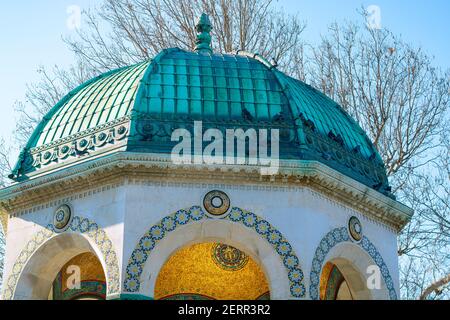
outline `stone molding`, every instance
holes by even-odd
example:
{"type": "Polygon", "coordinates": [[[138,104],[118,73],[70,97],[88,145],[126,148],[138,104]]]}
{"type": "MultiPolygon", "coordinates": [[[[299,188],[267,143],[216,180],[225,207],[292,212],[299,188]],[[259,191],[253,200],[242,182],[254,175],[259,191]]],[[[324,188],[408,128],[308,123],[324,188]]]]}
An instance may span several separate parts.
{"type": "Polygon", "coordinates": [[[0,190],[0,205],[10,213],[30,208],[38,203],[43,203],[94,187],[99,187],[106,184],[122,183],[130,179],[159,181],[192,183],[201,182],[222,181],[227,185],[245,185],[254,184],[266,187],[308,187],[321,194],[349,207],[398,231],[411,219],[413,213],[412,209],[316,161],[281,161],[278,175],[264,176],[260,175],[260,167],[247,165],[179,165],[172,163],[169,155],[141,153],[119,152],[59,170],[21,182],[0,190]]]}

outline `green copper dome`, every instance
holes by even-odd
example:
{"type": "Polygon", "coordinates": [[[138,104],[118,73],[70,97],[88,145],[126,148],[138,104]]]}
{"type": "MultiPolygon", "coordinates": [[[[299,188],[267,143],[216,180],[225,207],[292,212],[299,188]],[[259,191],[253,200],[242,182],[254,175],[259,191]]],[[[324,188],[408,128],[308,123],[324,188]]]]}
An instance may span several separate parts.
{"type": "Polygon", "coordinates": [[[215,128],[223,130],[230,128],[280,129],[280,158],[286,160],[316,160],[370,187],[391,196],[383,163],[375,148],[362,129],[338,104],[307,84],[285,75],[261,57],[243,52],[232,54],[215,54],[210,52],[208,33],[210,29],[209,20],[202,19],[206,25],[196,28],[199,33],[196,52],[190,52],[176,48],[164,50],[152,60],[106,73],[78,87],[61,100],[44,118],[31,137],[10,177],[19,181],[24,180],[52,165],[57,168],[114,152],[125,152],[170,153],[176,142],[171,142],[171,134],[175,128],[192,129],[195,120],[202,120],[204,130],[215,128]]]}
{"type": "Polygon", "coordinates": [[[135,97],[141,79],[149,63],[145,62],[134,66],[120,69],[104,74],[87,82],[71,92],[58,103],[44,118],[35,131],[29,142],[28,147],[37,147],[48,144],[58,140],[109,122],[129,114],[133,107],[135,97]]]}

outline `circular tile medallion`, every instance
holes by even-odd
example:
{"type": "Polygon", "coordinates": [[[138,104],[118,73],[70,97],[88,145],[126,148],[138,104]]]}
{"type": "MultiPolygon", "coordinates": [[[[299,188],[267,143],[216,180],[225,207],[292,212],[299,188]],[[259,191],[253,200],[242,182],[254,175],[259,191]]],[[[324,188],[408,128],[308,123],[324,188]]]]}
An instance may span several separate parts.
{"type": "Polygon", "coordinates": [[[241,269],[248,263],[249,257],[245,253],[234,247],[224,244],[218,243],[213,246],[212,251],[212,257],[215,263],[220,267],[225,270],[232,271],[236,271],[241,269]]]}
{"type": "Polygon", "coordinates": [[[230,200],[229,198],[224,192],[216,190],[215,190],[208,192],[205,196],[203,202],[203,204],[208,213],[212,214],[210,215],[218,216],[222,215],[226,213],[230,207],[230,200]]]}
{"type": "Polygon", "coordinates": [[[72,216],[72,212],[70,207],[68,205],[64,204],[57,208],[54,214],[53,223],[57,231],[63,231],[68,225],[70,221],[72,216]]]}
{"type": "Polygon", "coordinates": [[[361,223],[357,217],[353,216],[351,217],[350,218],[348,224],[348,228],[350,236],[356,241],[360,241],[362,238],[362,227],[361,223]]]}

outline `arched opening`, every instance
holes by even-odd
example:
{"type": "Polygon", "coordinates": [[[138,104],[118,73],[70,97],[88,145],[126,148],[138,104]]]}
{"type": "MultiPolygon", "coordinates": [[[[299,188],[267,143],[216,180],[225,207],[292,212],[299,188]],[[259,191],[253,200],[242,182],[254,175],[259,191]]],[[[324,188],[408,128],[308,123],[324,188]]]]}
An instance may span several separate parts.
{"type": "Polygon", "coordinates": [[[68,261],[61,269],[58,273],[53,283],[51,291],[50,290],[49,300],[105,300],[106,296],[106,278],[101,264],[97,256],[90,252],[86,252],[76,256],[68,261]]]}
{"type": "MultiPolygon", "coordinates": [[[[68,281],[72,283],[77,280],[94,280],[100,282],[105,282],[104,263],[99,258],[99,251],[91,245],[90,241],[82,235],[74,233],[64,233],[51,238],[43,243],[30,257],[24,266],[19,276],[13,298],[18,299],[33,300],[64,299],[64,294],[55,296],[55,285],[61,285],[63,289],[62,294],[67,288],[68,281]],[[86,279],[91,276],[95,276],[95,279],[86,279]],[[57,277],[62,277],[60,282],[57,277]]],[[[66,297],[75,298],[84,296],[82,291],[78,295],[73,292],[73,296],[66,291],[66,297]]],[[[106,284],[104,289],[97,288],[96,292],[106,292],[106,284]]],[[[97,294],[96,299],[100,298],[97,294]]],[[[105,298],[103,294],[101,298],[105,298]]]]}
{"type": "Polygon", "coordinates": [[[354,300],[348,284],[344,276],[337,266],[331,262],[327,262],[323,267],[321,276],[320,281],[320,300],[354,300]]]}
{"type": "Polygon", "coordinates": [[[363,276],[359,272],[347,259],[338,258],[327,262],[323,267],[320,279],[320,300],[367,300],[372,298],[363,276]]]}
{"type": "Polygon", "coordinates": [[[389,270],[382,257],[374,245],[365,236],[360,243],[354,243],[348,240],[347,228],[339,228],[331,231],[322,239],[312,262],[312,266],[310,276],[310,297],[315,300],[321,299],[320,291],[325,289],[328,279],[327,274],[323,272],[327,262],[334,264],[345,280],[353,300],[377,300],[398,299],[389,270]]]}
{"type": "Polygon", "coordinates": [[[191,245],[177,250],[166,262],[162,267],[156,280],[155,289],[155,299],[172,300],[203,300],[207,299],[228,300],[244,300],[269,299],[270,295],[268,282],[262,269],[253,258],[237,248],[226,244],[215,242],[204,242],[191,245]]]}
{"type": "MultiPolygon", "coordinates": [[[[290,244],[284,241],[280,246],[276,247],[253,229],[244,225],[223,219],[205,219],[205,220],[188,223],[177,227],[171,231],[165,232],[163,237],[155,244],[150,240],[152,236],[150,231],[141,238],[133,252],[131,252],[124,282],[124,287],[127,292],[140,294],[155,299],[155,291],[156,281],[163,266],[175,252],[189,245],[208,242],[223,243],[230,245],[248,254],[263,270],[270,289],[270,300],[290,299],[300,295],[294,295],[296,287],[302,289],[301,284],[297,282],[290,281],[288,268],[284,264],[291,261],[285,257],[292,258],[294,263],[299,261],[290,244]],[[145,249],[151,245],[151,250],[145,249]]],[[[150,229],[158,228],[159,224],[150,229]]]]}

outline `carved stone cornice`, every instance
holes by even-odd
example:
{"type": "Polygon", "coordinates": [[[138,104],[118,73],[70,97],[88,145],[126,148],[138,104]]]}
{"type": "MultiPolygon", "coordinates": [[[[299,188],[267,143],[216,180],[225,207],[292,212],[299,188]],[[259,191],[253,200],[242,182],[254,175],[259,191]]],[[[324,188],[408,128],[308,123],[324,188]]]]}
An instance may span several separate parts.
{"type": "Polygon", "coordinates": [[[8,221],[8,217],[7,212],[6,212],[2,209],[0,209],[0,227],[4,228],[3,229],[3,231],[6,235],[7,231],[8,221]]]}
{"type": "Polygon", "coordinates": [[[413,212],[410,208],[336,171],[317,161],[281,161],[278,175],[266,176],[260,175],[260,166],[240,165],[181,165],[172,163],[169,155],[145,153],[117,152],[105,156],[38,176],[0,190],[0,203],[2,207],[11,213],[78,192],[107,184],[116,183],[132,180],[172,181],[181,183],[206,183],[214,181],[227,185],[261,185],[269,187],[294,187],[305,186],[352,208],[399,231],[411,219],[413,212]]]}
{"type": "MultiPolygon", "coordinates": [[[[129,131],[129,117],[126,116],[110,122],[75,134],[29,150],[24,150],[20,158],[21,173],[26,172],[30,177],[42,175],[52,170],[70,165],[76,162],[81,162],[91,158],[98,157],[126,146],[127,138],[129,131]]],[[[9,177],[19,182],[27,178],[23,174],[17,175],[17,172],[9,177]]]]}

